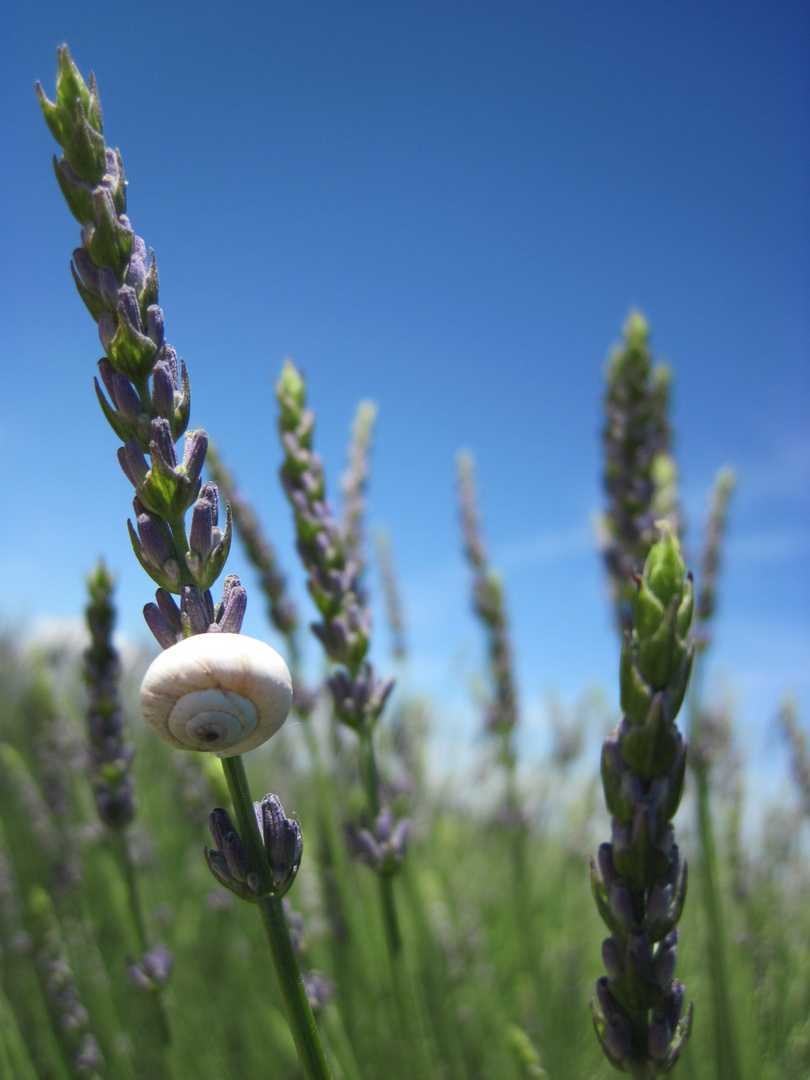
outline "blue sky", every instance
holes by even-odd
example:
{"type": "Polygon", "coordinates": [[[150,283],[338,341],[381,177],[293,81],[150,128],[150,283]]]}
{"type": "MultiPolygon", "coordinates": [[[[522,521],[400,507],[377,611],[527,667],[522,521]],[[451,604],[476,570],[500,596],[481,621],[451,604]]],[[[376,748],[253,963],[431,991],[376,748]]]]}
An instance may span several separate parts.
{"type": "MultiPolygon", "coordinates": [[[[390,530],[409,622],[410,684],[437,696],[437,722],[472,737],[477,725],[467,683],[482,651],[469,610],[454,501],[453,456],[463,446],[476,456],[487,542],[507,585],[529,751],[543,746],[543,700],[550,687],[571,702],[583,686],[598,682],[615,701],[617,649],[591,527],[601,505],[599,432],[603,363],[631,306],[649,317],[656,354],[674,370],[673,422],[691,545],[699,546],[708,489],[719,465],[738,470],[709,684],[733,694],[741,745],[775,790],[785,777],[785,757],[774,745],[772,717],[784,691],[793,691],[810,717],[810,382],[808,375],[810,14],[805,4],[376,2],[326,3],[291,3],[105,5],[51,3],[5,6],[2,21],[4,285],[0,446],[9,518],[0,562],[3,618],[14,625],[74,617],[83,602],[83,576],[101,553],[119,574],[122,629],[141,636],[140,610],[152,591],[130,552],[125,527],[131,495],[91,387],[99,339],[71,283],[68,264],[79,235],[49,168],[53,146],[32,91],[37,77],[53,95],[56,46],[66,40],[80,69],[98,75],[107,141],[123,151],[133,227],[156,250],[168,337],[190,366],[193,426],[206,426],[255,502],[303,604],[302,575],[294,560],[289,512],[280,492],[272,383],[287,355],[306,371],[331,488],[336,492],[351,415],[362,397],[379,406],[370,516],[390,530]]],[[[261,598],[254,587],[246,630],[266,637],[261,598]]],[[[228,565],[252,582],[240,550],[228,565]]]]}

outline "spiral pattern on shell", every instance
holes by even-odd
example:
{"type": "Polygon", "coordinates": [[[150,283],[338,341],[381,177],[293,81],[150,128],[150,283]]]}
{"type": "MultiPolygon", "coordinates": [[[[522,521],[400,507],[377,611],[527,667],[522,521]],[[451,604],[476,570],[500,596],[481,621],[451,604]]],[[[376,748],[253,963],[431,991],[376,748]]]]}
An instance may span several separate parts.
{"type": "Polygon", "coordinates": [[[240,634],[206,633],[184,639],[160,654],[145,673],[141,688],[141,709],[146,722],[158,736],[179,749],[216,753],[221,757],[231,757],[255,748],[270,738],[285,722],[292,700],[291,676],[284,661],[267,643],[240,634]]]}

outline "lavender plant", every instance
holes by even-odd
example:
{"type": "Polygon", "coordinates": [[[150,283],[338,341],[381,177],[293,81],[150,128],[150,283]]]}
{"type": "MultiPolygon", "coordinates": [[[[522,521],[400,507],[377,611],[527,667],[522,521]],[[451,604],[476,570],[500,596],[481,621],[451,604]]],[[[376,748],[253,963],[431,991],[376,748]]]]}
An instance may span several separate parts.
{"type": "Polygon", "coordinates": [[[711,808],[712,769],[719,753],[730,739],[730,731],[724,728],[722,717],[706,708],[703,697],[703,677],[706,653],[711,641],[710,624],[716,609],[717,582],[730,498],[735,484],[735,476],[729,468],[723,468],[716,476],[705,535],[695,613],[695,641],[696,657],[689,695],[689,711],[690,763],[694,777],[700,858],[700,869],[706,918],[706,947],[710,972],[715,1064],[718,1074],[729,1080],[737,1080],[740,1074],[730,995],[726,949],[726,925],[718,881],[718,862],[711,808]]]}
{"type": "Polygon", "coordinates": [[[592,884],[597,907],[610,932],[601,949],[608,974],[597,981],[598,1006],[592,1001],[594,1027],[606,1056],[615,1067],[638,1078],[658,1076],[670,1070],[681,1054],[691,1027],[692,1005],[681,1019],[684,985],[673,978],[679,922],[686,894],[686,863],[680,857],[671,822],[682,795],[686,763],[686,746],[675,722],[685,695],[693,661],[693,648],[688,642],[694,599],[691,575],[686,573],[674,530],[662,522],[660,539],[650,550],[638,586],[633,611],[633,630],[625,633],[620,668],[621,703],[624,716],[616,732],[606,738],[602,753],[602,779],[607,807],[612,816],[612,841],[599,847],[599,870],[591,863],[592,884]]]}
{"type": "Polygon", "coordinates": [[[115,616],[112,600],[113,580],[103,563],[99,562],[88,581],[90,601],[85,614],[91,642],[84,655],[84,671],[88,692],[88,751],[91,780],[97,812],[110,834],[111,843],[126,889],[131,919],[138,942],[140,960],[129,963],[134,985],[155,992],[150,994],[155,1025],[164,1046],[172,1041],[169,1022],[160,994],[165,986],[171,965],[171,954],[162,942],[150,949],[140,892],[127,830],[136,813],[131,765],[134,748],[124,740],[124,717],[119,695],[120,659],[112,638],[115,616]],[[156,956],[164,977],[147,978],[147,973],[156,971],[156,956]]]}
{"type": "Polygon", "coordinates": [[[382,585],[389,631],[391,638],[391,651],[395,660],[402,661],[407,658],[407,648],[405,632],[405,622],[399,587],[391,550],[390,538],[385,530],[379,528],[374,535],[377,561],[382,585]]]}
{"type": "Polygon", "coordinates": [[[267,599],[269,616],[272,624],[284,637],[291,659],[291,669],[295,672],[298,661],[298,648],[296,634],[299,624],[297,608],[287,589],[285,576],[279,565],[276,552],[262,529],[254,509],[242,492],[238,489],[235,478],[224,462],[218,449],[209,441],[206,463],[208,469],[218,489],[222,494],[231,510],[234,525],[243,544],[249,560],[260,575],[260,585],[267,599]]]}
{"type": "MultiPolygon", "coordinates": [[[[279,405],[279,429],[285,457],[280,478],[294,513],[298,552],[308,574],[308,588],[322,619],[310,627],[329,657],[337,666],[328,680],[336,718],[357,734],[360,772],[371,831],[366,830],[371,843],[366,845],[369,851],[395,840],[403,850],[378,859],[367,859],[377,874],[388,955],[403,1035],[416,1067],[428,1075],[432,1069],[424,1049],[403,951],[403,943],[392,880],[404,853],[405,831],[389,822],[389,811],[381,805],[379,777],[374,744],[374,730],[393,686],[393,679],[380,680],[367,656],[370,640],[371,620],[360,582],[361,567],[350,539],[359,535],[357,519],[346,532],[336,521],[326,497],[326,487],[321,459],[312,449],[314,414],[306,408],[306,384],[290,360],[285,363],[275,391],[279,405]]],[[[360,448],[353,455],[351,491],[362,492],[367,470],[360,448]]],[[[361,424],[356,446],[368,448],[368,427],[361,424]]]]}
{"type": "Polygon", "coordinates": [[[514,741],[514,733],[518,718],[517,698],[514,681],[511,644],[502,581],[489,562],[482,535],[475,480],[474,461],[470,454],[462,451],[457,458],[458,493],[465,553],[472,572],[473,607],[486,633],[491,694],[485,708],[485,727],[488,734],[498,742],[498,757],[506,779],[506,795],[501,818],[511,829],[516,894],[519,915],[528,932],[531,924],[527,903],[528,897],[525,844],[525,822],[517,781],[517,756],[514,741]]]}
{"type": "Polygon", "coordinates": [[[99,562],[88,581],[90,602],[86,610],[86,619],[91,642],[84,655],[85,680],[88,688],[88,707],[89,761],[92,785],[97,811],[102,822],[112,829],[122,829],[135,817],[136,806],[131,768],[134,747],[124,739],[124,717],[119,695],[118,684],[121,669],[120,658],[112,639],[115,611],[112,603],[113,579],[103,563],[99,562]]]}
{"type": "MultiPolygon", "coordinates": [[[[187,431],[191,391],[186,366],[165,339],[163,310],[158,306],[158,276],[154,255],[134,233],[126,213],[126,186],[120,152],[107,148],[102,132],[102,114],[94,76],[86,86],[65,45],[58,50],[59,68],[55,103],[36,85],[46,123],[63,152],[54,170],[69,208],[81,225],[81,246],[74,251],[72,270],[78,292],[97,324],[106,356],[98,363],[107,398],[96,381],[96,392],[104,415],[123,444],[117,454],[123,471],[134,487],[135,526],[128,524],[133,548],[142,567],[159,586],[155,603],[145,606],[145,619],[161,646],[171,652],[178,686],[185,688],[196,657],[195,636],[239,634],[247,595],[234,574],[225,579],[221,603],[214,605],[210,589],[223,570],[231,542],[231,513],[227,508],[224,531],[219,526],[217,485],[200,480],[209,436],[202,429],[186,433],[182,461],[174,444],[187,431]],[[186,530],[186,513],[193,507],[190,530],[186,530]]],[[[239,747],[256,745],[257,715],[242,675],[229,685],[220,668],[215,682],[247,697],[233,712],[233,699],[219,691],[215,702],[194,682],[176,717],[172,707],[158,731],[176,746],[220,752],[246,853],[259,880],[259,908],[296,1045],[306,1076],[324,1078],[330,1074],[294,956],[288,930],[249,790],[239,747]]],[[[231,679],[249,663],[253,676],[255,657],[237,656],[221,639],[231,679]]],[[[272,660],[258,677],[266,682],[279,678],[275,653],[272,660]]],[[[197,659],[196,670],[213,662],[211,651],[197,659]]]]}
{"type": "Polygon", "coordinates": [[[78,1080],[101,1080],[106,1074],[105,1063],[94,1034],[89,1029],[87,1012],[80,998],[50,899],[46,891],[40,887],[32,893],[29,906],[34,930],[34,947],[46,1002],[53,1017],[54,1029],[59,1033],[62,1050],[71,1075],[78,1080]]]}
{"type": "MultiPolygon", "coordinates": [[[[358,407],[353,423],[348,466],[341,480],[341,488],[343,496],[343,511],[341,527],[347,559],[353,562],[356,567],[356,576],[358,584],[362,581],[365,567],[363,528],[366,508],[366,491],[368,483],[371,443],[376,415],[376,407],[373,402],[363,400],[358,407]]],[[[362,591],[358,594],[363,597],[362,591]]]]}
{"type": "Polygon", "coordinates": [[[661,364],[653,366],[647,323],[639,313],[632,311],[625,325],[623,344],[612,352],[607,368],[606,421],[603,438],[605,461],[604,481],[609,505],[600,522],[600,540],[620,630],[631,630],[635,586],[634,575],[640,572],[655,536],[655,521],[665,519],[678,531],[680,526],[675,465],[669,453],[671,435],[667,417],[670,377],[669,369],[661,364]]]}

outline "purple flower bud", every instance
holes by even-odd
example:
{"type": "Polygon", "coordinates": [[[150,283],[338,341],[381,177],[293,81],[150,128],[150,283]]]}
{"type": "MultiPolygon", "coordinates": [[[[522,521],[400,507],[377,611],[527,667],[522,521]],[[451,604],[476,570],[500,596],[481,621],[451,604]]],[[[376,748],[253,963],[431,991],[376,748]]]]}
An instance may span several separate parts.
{"type": "Polygon", "coordinates": [[[381,863],[383,858],[382,848],[365,828],[356,830],[350,826],[346,826],[346,835],[350,846],[357,857],[374,868],[381,863]]]}
{"type": "Polygon", "coordinates": [[[678,931],[676,926],[659,945],[656,951],[653,968],[653,978],[663,990],[668,990],[674,973],[676,960],[676,949],[678,937],[678,931]]]}
{"type": "Polygon", "coordinates": [[[173,419],[175,404],[174,395],[176,390],[170,366],[167,361],[163,360],[155,365],[153,373],[152,395],[153,405],[158,416],[169,420],[173,419]]]}
{"type": "Polygon", "coordinates": [[[627,886],[622,881],[615,881],[608,887],[608,893],[610,908],[616,918],[626,927],[632,926],[635,922],[635,913],[633,907],[632,896],[627,886]]]}
{"type": "Polygon", "coordinates": [[[646,930],[639,933],[630,932],[627,942],[625,959],[627,963],[633,967],[643,979],[648,981],[652,979],[653,963],[652,950],[648,932],[646,930]]]}
{"type": "MultiPolygon", "coordinates": [[[[163,349],[163,362],[167,363],[169,367],[173,383],[176,389],[180,386],[180,381],[178,377],[178,359],[175,349],[170,344],[166,343],[163,349]]],[[[182,369],[185,374],[185,366],[181,360],[182,369]]]]}
{"type": "Polygon", "coordinates": [[[181,612],[176,603],[172,595],[166,590],[161,588],[156,591],[156,600],[158,608],[171,627],[174,632],[179,635],[183,633],[183,626],[181,612]]]}
{"type": "Polygon", "coordinates": [[[247,593],[241,586],[240,581],[237,575],[229,575],[225,580],[222,602],[219,606],[219,615],[216,627],[221,633],[239,633],[241,628],[247,604],[247,593]]]}
{"type": "Polygon", "coordinates": [[[136,293],[140,296],[147,274],[147,256],[145,243],[141,237],[133,236],[133,249],[130,258],[124,282],[135,289],[136,293]]]}
{"type": "Polygon", "coordinates": [[[665,1016],[660,1013],[654,1011],[650,1020],[647,1049],[650,1057],[657,1062],[664,1062],[669,1054],[672,1032],[665,1016]]]}
{"type": "Polygon", "coordinates": [[[622,954],[616,939],[611,936],[605,939],[602,944],[602,958],[609,979],[613,980],[619,977],[624,971],[624,964],[622,954]]]}
{"type": "Polygon", "coordinates": [[[618,1003],[609,988],[609,981],[607,977],[603,976],[598,979],[596,983],[596,989],[599,1006],[606,1019],[619,1015],[621,1011],[618,1003]]]}
{"type": "Polygon", "coordinates": [[[608,843],[603,843],[599,845],[598,854],[598,863],[601,877],[606,886],[610,886],[616,879],[618,875],[614,866],[612,845],[608,843]]]}
{"type": "Polygon", "coordinates": [[[181,613],[184,618],[184,625],[187,624],[193,634],[206,633],[214,620],[213,611],[209,609],[206,598],[196,586],[183,586],[181,594],[181,613]]]}
{"type": "Polygon", "coordinates": [[[144,954],[141,962],[145,972],[155,985],[161,987],[166,984],[173,964],[172,954],[164,944],[160,943],[144,954]]]}
{"type": "Polygon", "coordinates": [[[161,308],[153,303],[147,310],[147,318],[146,333],[157,349],[162,347],[164,339],[164,317],[161,308]]]}
{"type": "Polygon", "coordinates": [[[152,420],[151,427],[150,452],[160,457],[168,471],[176,468],[178,463],[174,441],[172,437],[170,425],[167,419],[160,417],[152,420]]]}
{"type": "Polygon", "coordinates": [[[393,828],[393,815],[389,807],[383,807],[374,824],[374,835],[378,842],[383,843],[390,839],[393,828]]]}
{"type": "Polygon", "coordinates": [[[213,528],[216,522],[216,487],[212,484],[206,484],[202,489],[193,510],[189,541],[190,551],[204,561],[211,552],[214,543],[213,528]],[[215,491],[212,499],[210,491],[211,487],[215,491]]]}
{"type": "Polygon", "coordinates": [[[203,428],[187,433],[185,439],[183,465],[187,476],[195,482],[199,477],[204,464],[208,441],[207,434],[203,428]]]}
{"type": "Polygon", "coordinates": [[[135,488],[140,491],[149,470],[144,456],[135,440],[128,440],[118,451],[118,459],[123,471],[135,488]]]}
{"type": "Polygon", "coordinates": [[[138,534],[148,561],[157,569],[162,569],[167,561],[175,559],[171,535],[164,522],[156,515],[150,514],[136,497],[133,503],[135,509],[138,534]]]}
{"type": "Polygon", "coordinates": [[[142,336],[142,326],[139,306],[135,290],[127,285],[123,285],[118,291],[118,311],[119,321],[125,323],[134,336],[142,336]]]}
{"type": "Polygon", "coordinates": [[[632,1046],[631,1036],[627,1025],[621,1017],[617,1016],[606,1017],[604,1036],[608,1047],[616,1062],[624,1062],[630,1057],[632,1046]]]}
{"type": "Polygon", "coordinates": [[[98,324],[99,339],[105,352],[109,353],[111,349],[118,327],[117,321],[114,315],[105,312],[101,314],[98,324]]]}
{"type": "Polygon", "coordinates": [[[111,395],[116,406],[124,417],[131,422],[138,420],[143,412],[143,408],[139,396],[127,377],[114,372],[111,379],[112,387],[111,395]]]}
{"type": "Polygon", "coordinates": [[[647,904],[647,917],[650,925],[654,926],[662,921],[668,913],[672,901],[673,891],[672,885],[655,884],[650,891],[647,904]]]}
{"type": "Polygon", "coordinates": [[[680,1017],[683,1005],[685,994],[685,988],[683,984],[680,980],[674,979],[660,1007],[661,1011],[666,1015],[670,1028],[674,1031],[680,1017]]]}
{"type": "Polygon", "coordinates": [[[103,357],[98,362],[98,369],[108,395],[115,403],[115,371],[107,358],[103,357]]]}
{"type": "Polygon", "coordinates": [[[117,321],[117,316],[119,296],[119,285],[114,273],[108,266],[103,266],[98,269],[97,274],[99,290],[101,297],[107,304],[114,319],[117,321]]]}
{"type": "Polygon", "coordinates": [[[99,271],[83,248],[76,248],[73,253],[73,262],[83,283],[89,290],[97,295],[101,294],[99,279],[99,271]]]}

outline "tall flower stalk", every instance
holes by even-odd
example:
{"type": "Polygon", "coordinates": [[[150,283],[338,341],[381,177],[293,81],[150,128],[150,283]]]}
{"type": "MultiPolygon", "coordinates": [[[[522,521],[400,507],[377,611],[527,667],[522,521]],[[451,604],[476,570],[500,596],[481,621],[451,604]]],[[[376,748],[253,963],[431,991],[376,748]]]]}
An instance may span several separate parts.
{"type": "Polygon", "coordinates": [[[364,529],[366,506],[366,496],[370,467],[370,453],[374,426],[376,419],[376,407],[372,401],[362,401],[357,409],[352,426],[348,465],[341,479],[341,488],[343,496],[343,510],[341,528],[347,559],[352,561],[356,567],[359,595],[363,597],[361,582],[365,572],[364,529]]]}
{"type": "MultiPolygon", "coordinates": [[[[37,83],[37,91],[46,123],[64,153],[54,164],[57,180],[71,212],[81,225],[81,246],[73,252],[72,272],[78,292],[97,324],[105,356],[100,362],[96,391],[103,412],[122,444],[117,459],[135,491],[130,537],[137,560],[158,586],[156,601],[143,610],[148,625],[164,650],[195,634],[240,632],[247,594],[235,576],[226,577],[221,601],[215,605],[210,590],[224,568],[231,541],[231,513],[227,509],[224,529],[220,529],[217,485],[200,480],[209,436],[204,430],[188,431],[190,388],[186,366],[165,339],[163,311],[158,304],[158,277],[155,259],[132,229],[126,213],[126,185],[120,152],[106,147],[95,77],[86,85],[64,45],[58,51],[57,101],[51,103],[37,83]],[[185,434],[183,453],[179,457],[175,444],[185,434]],[[185,523],[188,510],[192,510],[190,529],[185,523]]],[[[306,1076],[320,1080],[331,1076],[297,966],[288,929],[248,785],[241,754],[222,759],[243,845],[258,880],[258,904],[297,1050],[306,1076]]]]}
{"type": "Polygon", "coordinates": [[[376,529],[374,537],[377,561],[382,585],[389,632],[391,640],[391,651],[395,661],[405,661],[408,653],[405,626],[405,621],[397,576],[392,555],[390,537],[385,529],[376,529]]]}
{"type": "Polygon", "coordinates": [[[249,560],[260,575],[260,586],[266,597],[271,624],[283,635],[289,653],[291,670],[296,684],[300,659],[297,638],[299,619],[295,603],[287,589],[286,577],[280,567],[275,549],[262,529],[253,507],[238,487],[235,478],[225,464],[217,447],[209,443],[206,463],[209,473],[231,510],[234,525],[244,547],[249,560]]]}
{"type": "Polygon", "coordinates": [[[715,480],[705,536],[695,614],[695,637],[696,656],[688,703],[689,707],[690,764],[694,778],[700,860],[700,870],[706,921],[706,945],[712,997],[713,1043],[717,1074],[726,1080],[737,1080],[741,1076],[735,1037],[726,952],[726,924],[717,876],[718,860],[711,810],[711,780],[715,754],[710,721],[704,702],[703,679],[707,651],[711,643],[710,624],[716,609],[717,583],[729,504],[735,482],[734,473],[725,467],[719,471],[715,480]]]}
{"type": "Polygon", "coordinates": [[[605,401],[606,421],[603,436],[605,463],[604,482],[609,503],[600,521],[600,539],[620,631],[631,630],[635,585],[634,575],[640,572],[655,536],[655,521],[666,520],[679,532],[680,522],[677,494],[677,471],[669,450],[671,434],[667,417],[670,379],[669,369],[663,364],[653,365],[647,322],[638,312],[632,312],[624,327],[624,341],[612,353],[606,371],[607,388],[605,401]]]}
{"type": "Polygon", "coordinates": [[[637,1078],[657,1076],[669,1071],[679,1058],[690,1032],[692,1005],[681,1019],[684,985],[673,977],[679,921],[686,895],[686,863],[680,857],[671,822],[681,799],[686,765],[686,743],[674,723],[685,695],[693,661],[693,648],[688,642],[694,599],[691,575],[687,574],[672,527],[662,523],[660,541],[652,546],[640,579],[633,608],[632,631],[625,633],[620,666],[622,720],[617,730],[605,740],[602,753],[602,780],[606,803],[612,818],[612,841],[599,846],[598,868],[592,859],[591,870],[596,907],[611,933],[601,948],[607,974],[597,981],[597,1002],[591,1003],[595,1029],[608,1060],[617,1068],[637,1078]]]}
{"type": "Polygon", "coordinates": [[[487,734],[497,742],[499,759],[507,783],[503,818],[512,836],[515,892],[519,917],[529,933],[531,924],[526,866],[526,830],[517,779],[517,758],[514,737],[518,716],[518,710],[512,660],[512,649],[502,580],[489,562],[482,534],[472,454],[461,452],[457,459],[458,492],[465,554],[472,573],[473,608],[486,633],[491,692],[485,707],[485,726],[487,734]]]}
{"type": "Polygon", "coordinates": [[[90,601],[86,610],[86,620],[90,636],[90,645],[84,655],[84,671],[88,692],[88,749],[91,780],[97,811],[107,830],[126,890],[131,921],[138,943],[140,959],[132,968],[137,972],[154,967],[154,956],[161,956],[161,978],[150,978],[147,996],[160,1042],[165,1046],[171,1042],[171,1031],[162,996],[171,965],[171,957],[163,944],[150,951],[140,893],[127,829],[136,812],[131,766],[134,748],[124,740],[124,717],[119,695],[120,660],[112,638],[115,616],[112,600],[113,580],[103,563],[99,563],[87,581],[90,601]]]}
{"type": "MultiPolygon", "coordinates": [[[[327,500],[325,479],[321,460],[313,450],[314,415],[306,406],[306,384],[292,362],[286,361],[275,390],[279,406],[279,430],[285,457],[281,470],[282,484],[293,509],[298,551],[308,575],[308,589],[321,617],[311,628],[336,668],[328,680],[336,719],[357,733],[359,769],[365,797],[369,828],[358,833],[368,862],[377,875],[382,918],[396,1002],[403,1034],[414,1068],[422,1075],[432,1075],[406,965],[393,880],[404,855],[406,831],[392,821],[390,810],[382,805],[374,741],[374,730],[393,686],[393,679],[380,680],[367,656],[372,622],[360,582],[362,563],[357,557],[355,539],[359,534],[359,524],[351,515],[342,527],[335,518],[327,500]]],[[[351,489],[361,494],[368,466],[353,455],[351,489]]]]}

